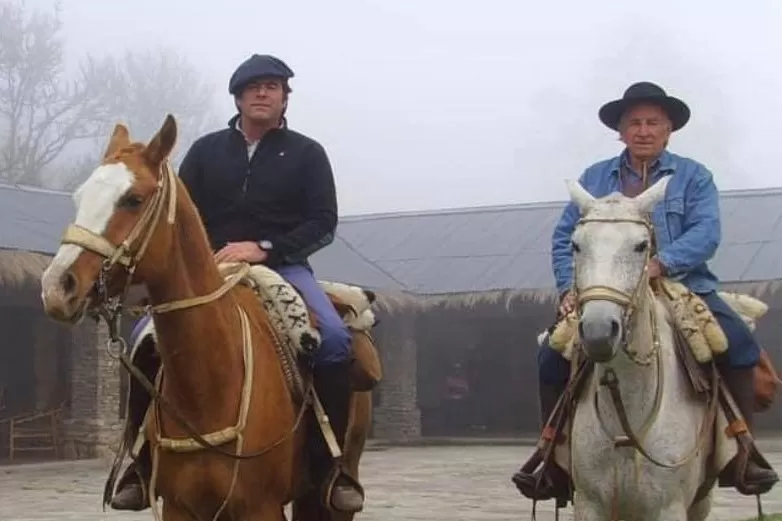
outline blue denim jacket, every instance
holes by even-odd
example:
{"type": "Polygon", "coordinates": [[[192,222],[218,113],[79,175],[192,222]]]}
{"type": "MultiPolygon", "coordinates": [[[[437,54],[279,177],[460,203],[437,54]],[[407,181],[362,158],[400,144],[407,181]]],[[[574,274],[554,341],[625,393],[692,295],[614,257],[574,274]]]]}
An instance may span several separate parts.
{"type": "MultiPolygon", "coordinates": [[[[708,269],[707,262],[714,255],[721,240],[721,227],[718,192],[711,173],[707,168],[694,160],[664,151],[659,160],[659,167],[651,173],[650,185],[666,175],[673,176],[667,185],[665,199],[652,211],[652,219],[655,227],[658,252],[657,257],[668,270],[668,276],[680,281],[694,292],[703,294],[716,290],[719,283],[718,278],[708,269]]],[[[571,236],[580,212],[574,203],[569,202],[552,234],[552,265],[557,289],[560,295],[571,287],[573,278],[571,236]]],[[[595,197],[601,197],[620,191],[619,178],[620,166],[625,157],[624,153],[617,157],[599,162],[587,168],[579,180],[583,187],[595,197]]]]}

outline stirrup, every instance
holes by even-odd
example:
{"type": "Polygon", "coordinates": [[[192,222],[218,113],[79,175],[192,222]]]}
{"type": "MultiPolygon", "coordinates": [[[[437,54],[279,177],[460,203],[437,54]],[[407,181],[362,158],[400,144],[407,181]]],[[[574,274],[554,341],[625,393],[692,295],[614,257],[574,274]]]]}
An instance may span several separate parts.
{"type": "MultiPolygon", "coordinates": [[[[569,498],[562,495],[566,491],[561,489],[570,488],[564,483],[558,483],[556,478],[552,477],[552,473],[559,472],[548,466],[537,469],[532,474],[521,469],[512,476],[511,480],[522,495],[532,500],[541,501],[546,501],[554,498],[559,506],[563,501],[566,505],[569,498]]],[[[557,465],[552,462],[551,465],[557,465]]]]}
{"type": "Polygon", "coordinates": [[[338,513],[353,513],[363,511],[363,502],[365,495],[363,486],[343,469],[341,462],[336,462],[324,481],[322,488],[321,499],[321,504],[331,512],[338,513]],[[334,490],[336,486],[346,486],[352,488],[358,492],[362,499],[362,505],[358,510],[352,511],[346,511],[336,508],[332,501],[334,490]]]}

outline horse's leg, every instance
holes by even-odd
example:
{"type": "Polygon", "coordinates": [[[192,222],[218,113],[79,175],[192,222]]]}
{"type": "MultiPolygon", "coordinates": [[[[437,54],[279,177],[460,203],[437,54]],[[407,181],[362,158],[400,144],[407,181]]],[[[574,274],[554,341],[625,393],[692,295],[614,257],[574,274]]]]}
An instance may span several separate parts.
{"type": "Polygon", "coordinates": [[[688,514],[687,510],[681,501],[676,501],[660,511],[660,513],[654,518],[659,521],[688,521],[688,514]]]}
{"type": "Polygon", "coordinates": [[[579,494],[577,490],[573,496],[573,517],[574,521],[602,521],[606,519],[610,519],[610,512],[604,513],[600,505],[596,502],[585,499],[582,494],[579,494]]]}

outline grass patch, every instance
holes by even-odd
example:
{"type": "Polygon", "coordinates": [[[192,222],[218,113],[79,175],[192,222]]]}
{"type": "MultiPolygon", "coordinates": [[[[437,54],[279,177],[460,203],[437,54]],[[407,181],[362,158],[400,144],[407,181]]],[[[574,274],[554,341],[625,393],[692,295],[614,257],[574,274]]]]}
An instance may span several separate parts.
{"type": "MultiPolygon", "coordinates": [[[[764,520],[767,521],[782,521],[782,513],[774,513],[772,514],[767,514],[764,516],[764,520]]],[[[741,521],[756,521],[758,520],[757,516],[746,519],[741,521]]]]}

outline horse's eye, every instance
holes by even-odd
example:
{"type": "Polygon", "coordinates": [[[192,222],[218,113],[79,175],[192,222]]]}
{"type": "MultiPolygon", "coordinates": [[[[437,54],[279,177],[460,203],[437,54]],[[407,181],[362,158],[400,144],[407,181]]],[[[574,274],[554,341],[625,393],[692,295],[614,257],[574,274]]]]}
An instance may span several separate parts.
{"type": "Polygon", "coordinates": [[[574,252],[580,252],[580,248],[578,244],[574,241],[571,241],[571,246],[574,252]]]}
{"type": "Polygon", "coordinates": [[[645,240],[635,245],[634,250],[634,251],[638,253],[642,253],[646,251],[648,248],[649,244],[647,240],[645,240]]]}
{"type": "Polygon", "coordinates": [[[141,206],[143,202],[142,198],[140,196],[133,194],[125,194],[118,202],[118,206],[122,208],[131,209],[135,209],[141,206]]]}

